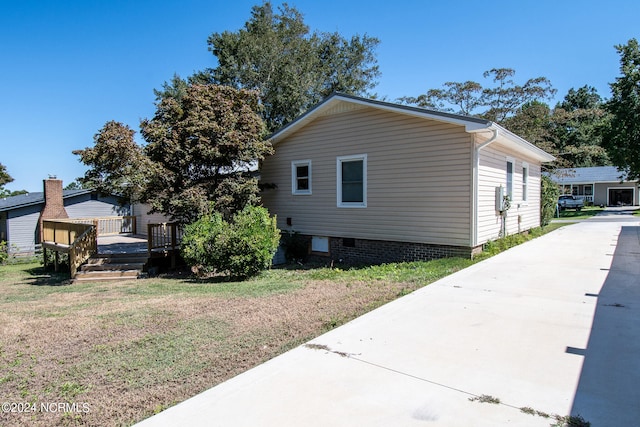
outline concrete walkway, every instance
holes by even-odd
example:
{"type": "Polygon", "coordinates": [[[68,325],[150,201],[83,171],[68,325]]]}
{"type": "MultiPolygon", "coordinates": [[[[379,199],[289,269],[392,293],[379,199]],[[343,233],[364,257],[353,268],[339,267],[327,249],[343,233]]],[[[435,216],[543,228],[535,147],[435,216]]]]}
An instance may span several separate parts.
{"type": "Polygon", "coordinates": [[[611,211],[589,220],[560,229],[466,269],[386,305],[138,424],[142,427],[173,426],[549,426],[556,421],[520,411],[524,407],[550,414],[579,414],[594,427],[639,425],[640,413],[640,218],[611,211]],[[499,405],[469,400],[484,395],[500,399],[499,405]]]}

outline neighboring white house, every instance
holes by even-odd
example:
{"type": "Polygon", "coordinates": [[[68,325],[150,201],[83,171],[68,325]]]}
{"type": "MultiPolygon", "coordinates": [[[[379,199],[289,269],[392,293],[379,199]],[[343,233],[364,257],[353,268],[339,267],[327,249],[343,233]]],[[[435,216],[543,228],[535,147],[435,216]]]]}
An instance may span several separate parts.
{"type": "Polygon", "coordinates": [[[554,157],[498,125],[486,120],[339,94],[335,94],[271,136],[275,154],[265,159],[260,167],[262,184],[275,184],[275,189],[262,191],[263,204],[277,217],[280,229],[296,231],[310,238],[313,253],[354,262],[382,262],[435,258],[445,256],[471,256],[480,251],[483,244],[500,236],[503,231],[503,217],[508,235],[540,226],[540,187],[541,163],[551,161],[554,157]],[[501,191],[511,199],[511,206],[505,218],[499,213],[497,195],[501,191]]]}
{"type": "Polygon", "coordinates": [[[638,182],[628,180],[625,173],[620,171],[614,166],[601,166],[577,168],[559,169],[549,176],[559,185],[561,194],[572,194],[582,199],[587,203],[591,203],[596,205],[609,206],[632,205],[637,206],[640,202],[638,187],[638,182]]]}

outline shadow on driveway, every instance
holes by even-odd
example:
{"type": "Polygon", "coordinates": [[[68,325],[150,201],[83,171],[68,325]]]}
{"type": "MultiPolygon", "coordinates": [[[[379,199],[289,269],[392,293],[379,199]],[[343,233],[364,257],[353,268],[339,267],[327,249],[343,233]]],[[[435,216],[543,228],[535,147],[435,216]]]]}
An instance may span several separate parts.
{"type": "Polygon", "coordinates": [[[575,415],[580,415],[594,426],[625,426],[640,425],[640,226],[622,226],[609,273],[599,295],[594,295],[598,300],[588,345],[586,349],[567,348],[567,352],[584,355],[584,361],[571,413],[575,415]]]}

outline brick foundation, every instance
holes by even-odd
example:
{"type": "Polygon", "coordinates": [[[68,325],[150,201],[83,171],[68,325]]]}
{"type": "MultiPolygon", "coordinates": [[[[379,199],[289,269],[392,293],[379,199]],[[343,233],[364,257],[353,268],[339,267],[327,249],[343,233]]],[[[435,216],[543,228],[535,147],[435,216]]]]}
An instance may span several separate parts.
{"type": "Polygon", "coordinates": [[[456,246],[427,244],[404,242],[397,242],[357,239],[330,238],[330,258],[335,261],[351,264],[376,264],[396,262],[423,261],[448,257],[459,257],[470,258],[482,251],[481,246],[475,248],[456,246]]]}

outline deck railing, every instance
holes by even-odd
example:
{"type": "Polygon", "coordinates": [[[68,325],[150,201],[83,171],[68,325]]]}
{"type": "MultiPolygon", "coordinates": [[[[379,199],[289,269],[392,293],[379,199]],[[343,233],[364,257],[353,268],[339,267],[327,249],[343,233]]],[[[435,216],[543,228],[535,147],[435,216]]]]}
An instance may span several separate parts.
{"type": "Polygon", "coordinates": [[[46,251],[49,249],[55,251],[55,269],[58,270],[59,256],[60,252],[69,254],[70,277],[75,278],[79,266],[92,256],[97,253],[97,228],[92,224],[74,223],[74,222],[54,220],[43,220],[42,225],[42,233],[43,239],[42,243],[44,263],[46,268],[47,256],[46,251]]]}
{"type": "Polygon", "coordinates": [[[121,234],[126,233],[137,234],[136,223],[136,216],[113,216],[111,217],[79,218],[72,218],[60,220],[59,221],[94,225],[96,228],[99,236],[121,234]]]}
{"type": "Polygon", "coordinates": [[[148,251],[151,252],[159,250],[175,250],[179,249],[183,233],[183,229],[181,225],[177,223],[161,223],[159,224],[148,224],[148,251]]]}
{"type": "Polygon", "coordinates": [[[81,265],[94,255],[97,254],[97,236],[96,229],[94,226],[90,226],[84,233],[77,237],[75,241],[72,244],[69,253],[69,260],[71,276],[74,279],[81,265]]]}

